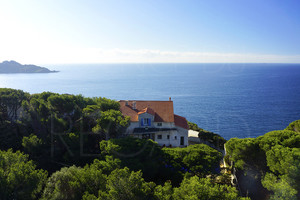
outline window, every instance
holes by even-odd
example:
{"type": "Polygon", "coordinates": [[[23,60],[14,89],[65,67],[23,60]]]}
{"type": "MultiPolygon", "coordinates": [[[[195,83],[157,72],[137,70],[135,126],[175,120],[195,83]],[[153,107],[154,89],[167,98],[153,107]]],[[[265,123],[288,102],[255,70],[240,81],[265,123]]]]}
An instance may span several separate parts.
{"type": "Polygon", "coordinates": [[[170,139],[170,135],[167,135],[167,139],[170,139]]]}
{"type": "Polygon", "coordinates": [[[162,126],[162,123],[160,122],[156,124],[158,125],[156,126],[162,126]]]}
{"type": "Polygon", "coordinates": [[[144,126],[151,126],[151,119],[149,118],[143,118],[141,122],[141,125],[144,126]]]}
{"type": "Polygon", "coordinates": [[[177,136],[175,136],[174,139],[177,140],[177,136]]]}
{"type": "Polygon", "coordinates": [[[142,139],[150,139],[150,134],[142,134],[142,139]]]}
{"type": "Polygon", "coordinates": [[[157,139],[162,139],[162,135],[157,135],[157,139]]]}
{"type": "Polygon", "coordinates": [[[180,140],[180,145],[184,145],[184,137],[181,137],[180,140]]]}

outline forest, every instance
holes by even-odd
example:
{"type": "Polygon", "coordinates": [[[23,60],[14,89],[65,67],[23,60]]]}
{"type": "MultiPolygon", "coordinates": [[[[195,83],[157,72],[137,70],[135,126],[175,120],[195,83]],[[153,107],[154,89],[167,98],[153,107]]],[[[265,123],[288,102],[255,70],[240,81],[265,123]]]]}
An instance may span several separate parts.
{"type": "Polygon", "coordinates": [[[197,144],[182,148],[162,148],[153,141],[127,137],[122,134],[129,124],[130,119],[121,115],[119,102],[102,97],[88,98],[81,95],[61,94],[46,92],[38,94],[30,94],[20,90],[4,88],[0,90],[0,199],[82,199],[86,200],[103,199],[160,199],[165,200],[190,199],[221,199],[230,200],[251,198],[251,190],[247,194],[231,184],[231,175],[235,171],[246,177],[247,170],[257,172],[261,186],[265,190],[264,197],[272,199],[299,199],[300,161],[300,137],[299,133],[300,121],[293,122],[284,130],[271,132],[257,138],[249,138],[243,139],[233,138],[227,141],[218,135],[201,129],[195,124],[189,122],[190,128],[200,131],[198,136],[220,148],[213,148],[205,144],[197,144]],[[221,166],[223,155],[218,149],[223,148],[225,143],[227,153],[224,159],[228,167],[221,166]]]}

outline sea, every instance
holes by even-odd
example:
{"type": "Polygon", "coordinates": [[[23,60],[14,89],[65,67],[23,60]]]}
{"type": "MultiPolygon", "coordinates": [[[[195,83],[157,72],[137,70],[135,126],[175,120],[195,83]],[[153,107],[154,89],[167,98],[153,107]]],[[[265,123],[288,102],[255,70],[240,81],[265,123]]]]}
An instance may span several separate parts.
{"type": "Polygon", "coordinates": [[[234,137],[240,138],[257,137],[273,130],[282,130],[294,121],[300,119],[300,64],[247,64],[243,63],[237,64],[224,63],[218,64],[156,64],[148,63],[144,64],[100,64],[46,65],[42,66],[61,72],[45,74],[0,74],[0,88],[20,89],[30,93],[40,93],[44,91],[49,91],[62,94],[81,94],[86,97],[104,97],[116,100],[169,100],[169,96],[173,100],[175,113],[184,117],[204,129],[221,135],[227,140],[234,137]]]}

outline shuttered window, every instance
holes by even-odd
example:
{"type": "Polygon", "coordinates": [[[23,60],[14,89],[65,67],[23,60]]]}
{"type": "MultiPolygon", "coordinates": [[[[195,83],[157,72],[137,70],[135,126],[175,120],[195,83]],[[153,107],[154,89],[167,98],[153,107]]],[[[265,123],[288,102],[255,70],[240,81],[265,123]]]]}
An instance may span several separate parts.
{"type": "Polygon", "coordinates": [[[141,125],[144,126],[151,126],[151,119],[149,118],[143,118],[141,121],[141,125]]]}

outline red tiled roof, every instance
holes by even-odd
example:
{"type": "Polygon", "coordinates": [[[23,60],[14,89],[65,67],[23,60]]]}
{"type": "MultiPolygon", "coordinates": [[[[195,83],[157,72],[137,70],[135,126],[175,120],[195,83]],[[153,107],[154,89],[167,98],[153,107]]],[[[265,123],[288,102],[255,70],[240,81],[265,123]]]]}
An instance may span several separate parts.
{"type": "Polygon", "coordinates": [[[154,109],[152,109],[148,107],[142,110],[143,111],[138,112],[138,115],[145,113],[148,113],[154,116],[155,115],[155,111],[152,110],[154,109]]]}
{"type": "Polygon", "coordinates": [[[148,112],[151,112],[150,109],[155,113],[155,118],[153,119],[157,122],[174,122],[174,120],[173,101],[138,101],[130,100],[128,101],[123,100],[119,101],[120,105],[120,109],[123,115],[131,117],[131,121],[135,122],[138,121],[138,116],[139,112],[144,112],[142,111],[146,108],[150,108],[148,112]],[[134,104],[133,104],[135,101],[136,109],[133,109],[134,104]]]}
{"type": "Polygon", "coordinates": [[[186,129],[189,129],[188,124],[186,118],[183,117],[175,114],[174,113],[174,117],[175,125],[186,129]]]}
{"type": "Polygon", "coordinates": [[[188,129],[188,125],[187,120],[183,117],[174,114],[173,105],[173,101],[143,101],[127,100],[129,101],[123,100],[119,101],[120,105],[120,109],[123,115],[128,116],[130,116],[132,122],[137,122],[138,120],[138,115],[144,113],[148,113],[152,115],[154,115],[154,121],[157,122],[174,122],[176,126],[182,127],[183,128],[188,129]],[[135,105],[135,110],[134,107],[134,103],[135,105]]]}

